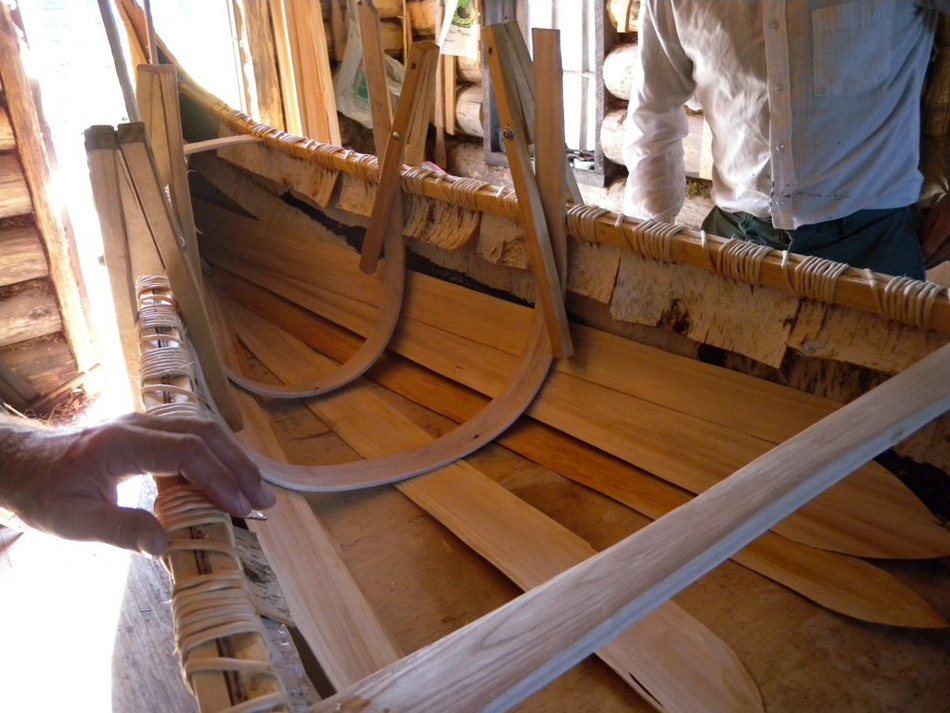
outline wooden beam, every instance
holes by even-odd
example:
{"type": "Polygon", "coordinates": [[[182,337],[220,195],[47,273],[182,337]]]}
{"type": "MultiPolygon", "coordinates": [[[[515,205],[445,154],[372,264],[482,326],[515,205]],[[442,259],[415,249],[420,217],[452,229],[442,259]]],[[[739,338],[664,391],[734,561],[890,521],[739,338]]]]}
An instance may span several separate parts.
{"type": "Polygon", "coordinates": [[[176,65],[152,65],[138,66],[136,75],[138,84],[137,97],[141,113],[148,130],[160,175],[168,189],[171,201],[185,244],[185,255],[193,272],[200,272],[200,263],[183,140],[176,65]]]}
{"type": "Polygon", "coordinates": [[[0,286],[8,285],[44,277],[49,274],[49,268],[39,235],[34,227],[12,227],[0,231],[0,286]]]}
{"type": "Polygon", "coordinates": [[[93,197],[99,219],[103,246],[103,254],[114,305],[116,325],[128,382],[129,395],[133,403],[140,406],[141,377],[139,372],[140,348],[137,324],[137,300],[130,261],[119,166],[118,145],[114,129],[110,126],[93,126],[85,131],[85,145],[93,197]]]}
{"type": "Polygon", "coordinates": [[[605,551],[499,609],[315,707],[316,713],[358,705],[365,711],[450,708],[501,711],[516,705],[601,645],[736,552],[794,510],[862,464],[950,408],[950,382],[944,376],[950,367],[950,348],[946,346],[734,474],[714,488],[605,551]],[[485,672],[484,680],[475,680],[471,672],[485,672]]]}
{"type": "Polygon", "coordinates": [[[98,0],[100,12],[114,64],[128,117],[133,122],[141,120],[124,54],[119,39],[114,17],[112,13],[109,0],[98,0]]]}

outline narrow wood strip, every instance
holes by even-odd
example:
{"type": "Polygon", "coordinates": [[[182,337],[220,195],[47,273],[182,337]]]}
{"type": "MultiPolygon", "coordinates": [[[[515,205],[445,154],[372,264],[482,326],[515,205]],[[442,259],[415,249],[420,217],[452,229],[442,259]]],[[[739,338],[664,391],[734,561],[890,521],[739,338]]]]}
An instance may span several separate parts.
{"type": "Polygon", "coordinates": [[[138,366],[140,355],[137,325],[137,301],[134,290],[120,183],[118,145],[114,129],[110,126],[94,126],[85,131],[85,144],[91,184],[103,242],[103,254],[112,294],[116,322],[132,403],[139,404],[139,389],[141,382],[138,366]]]}
{"type": "Polygon", "coordinates": [[[245,143],[257,143],[261,141],[261,137],[239,134],[237,135],[221,137],[200,141],[185,143],[183,149],[184,155],[189,156],[196,153],[215,150],[245,143]]]}
{"type": "MultiPolygon", "coordinates": [[[[946,621],[909,588],[890,575],[864,561],[799,544],[773,533],[766,533],[733,556],[733,560],[781,584],[824,607],[860,620],[895,626],[931,628],[946,626],[946,621]]],[[[498,443],[566,477],[598,491],[655,520],[690,500],[690,496],[637,468],[532,419],[523,418],[497,439],[498,443]]],[[[228,296],[315,349],[339,361],[345,360],[359,344],[359,338],[243,280],[216,275],[215,283],[228,296]]],[[[482,407],[487,398],[404,359],[385,356],[366,377],[401,395],[460,423],[467,420],[482,407]]]]}
{"type": "Polygon", "coordinates": [[[388,86],[386,80],[386,65],[382,42],[379,15],[371,1],[361,0],[357,3],[357,10],[361,41],[363,62],[367,83],[375,144],[377,155],[382,161],[392,125],[392,111],[388,86]]]}
{"type": "Polygon", "coordinates": [[[541,199],[532,173],[525,132],[525,120],[520,110],[518,91],[511,73],[517,66],[507,39],[507,33],[490,26],[485,29],[484,48],[492,78],[512,180],[519,199],[519,206],[538,285],[538,297],[555,357],[569,357],[573,350],[561,286],[550,249],[550,242],[541,199]]]}
{"type": "MultiPolygon", "coordinates": [[[[395,486],[445,525],[526,591],[596,554],[586,542],[504,489],[467,462],[461,461],[395,486]]],[[[675,604],[668,603],[635,628],[622,634],[598,653],[626,682],[660,703],[661,710],[762,711],[762,702],[755,683],[730,648],[675,604]],[[663,645],[661,632],[677,646],[663,645]]],[[[412,448],[430,441],[429,434],[393,410],[384,400],[366,390],[350,390],[330,399],[308,403],[309,407],[363,457],[380,458],[398,448],[412,448]],[[373,428],[365,428],[366,421],[373,422],[373,428]]],[[[292,381],[314,371],[332,372],[336,365],[295,340],[289,341],[279,330],[247,311],[233,306],[231,323],[241,340],[282,379],[292,381]]]]}
{"type": "MultiPolygon", "coordinates": [[[[374,204],[374,215],[378,204],[380,209],[392,207],[400,189],[399,177],[403,164],[405,144],[411,124],[423,102],[422,92],[427,83],[426,76],[434,66],[434,58],[438,52],[438,46],[431,42],[414,43],[407,62],[406,75],[388,139],[386,151],[381,160],[374,204]]],[[[372,216],[362,244],[360,269],[369,275],[375,271],[383,244],[387,224],[384,219],[374,220],[372,216]]]]}
{"type": "Polygon", "coordinates": [[[300,108],[297,101],[296,82],[292,58],[290,33],[291,29],[285,9],[284,0],[270,0],[270,11],[273,25],[278,65],[279,83],[281,90],[284,110],[285,128],[288,134],[302,135],[300,108]]]}
{"type": "Polygon", "coordinates": [[[106,33],[123,98],[127,114],[131,122],[141,121],[128,69],[119,39],[117,29],[110,5],[109,0],[98,0],[100,13],[106,33]]]}
{"type": "MultiPolygon", "coordinates": [[[[699,491],[768,450],[770,443],[685,413],[672,412],[655,404],[557,372],[530,413],[539,419],[693,491],[699,491]],[[599,419],[586,418],[591,403],[598,404],[599,419]],[[675,456],[666,444],[678,443],[675,456]]],[[[910,558],[944,556],[950,546],[947,532],[937,524],[931,513],[895,478],[875,464],[864,469],[779,526],[781,533],[805,544],[861,556],[910,558]]],[[[504,384],[510,358],[487,346],[432,329],[410,317],[417,276],[413,275],[408,295],[410,311],[391,345],[397,352],[484,393],[493,394],[504,384]]],[[[339,297],[328,293],[346,280],[318,280],[328,286],[328,292],[297,280],[225,258],[211,250],[209,256],[228,268],[355,331],[365,333],[368,307],[360,302],[373,297],[366,291],[357,299],[339,297]]],[[[464,315],[490,308],[492,298],[478,294],[476,307],[462,308],[442,298],[425,309],[464,315]]],[[[352,266],[353,256],[341,250],[337,255],[352,266]]],[[[511,327],[502,318],[496,322],[503,330],[511,327]]],[[[231,234],[231,245],[237,245],[236,232],[231,234]]]]}
{"type": "Polygon", "coordinates": [[[313,711],[334,711],[357,705],[364,711],[449,708],[500,711],[512,707],[625,628],[726,559],[796,508],[880,452],[950,408],[950,382],[943,377],[950,366],[950,347],[945,347],[755,461],[709,491],[605,551],[468,626],[315,707],[313,711]]]}
{"type": "Polygon", "coordinates": [[[207,386],[221,414],[232,428],[239,430],[241,426],[240,412],[231,395],[214,341],[196,277],[186,262],[179,242],[180,236],[173,215],[161,188],[153,158],[145,137],[143,124],[121,125],[118,131],[119,146],[153,237],[158,247],[189,330],[189,336],[195,348],[207,386]]]}
{"type": "MultiPolygon", "coordinates": [[[[248,520],[248,525],[257,535],[270,565],[276,573],[296,627],[300,630],[331,683],[338,689],[354,683],[400,658],[400,654],[347,567],[338,547],[325,526],[302,495],[276,489],[277,502],[268,512],[268,520],[262,521],[248,520]]],[[[284,460],[283,451],[266,416],[252,397],[238,392],[235,397],[241,409],[245,426],[239,435],[243,442],[274,459],[284,460]]],[[[227,363],[237,370],[240,364],[216,296],[208,290],[208,302],[227,363]]]]}

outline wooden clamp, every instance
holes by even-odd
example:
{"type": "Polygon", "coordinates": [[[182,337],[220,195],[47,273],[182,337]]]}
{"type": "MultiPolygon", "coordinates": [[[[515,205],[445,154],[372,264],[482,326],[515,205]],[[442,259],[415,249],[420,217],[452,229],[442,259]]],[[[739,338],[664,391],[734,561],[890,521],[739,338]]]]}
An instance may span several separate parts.
{"type": "MultiPolygon", "coordinates": [[[[524,101],[533,104],[519,88],[516,76],[520,74],[520,62],[509,33],[504,26],[493,25],[485,28],[484,47],[495,93],[506,151],[529,248],[538,283],[538,297],[555,357],[569,357],[573,352],[561,283],[555,265],[542,198],[532,172],[524,113],[521,106],[524,101]]],[[[552,76],[549,56],[539,77],[546,85],[541,94],[547,97],[549,93],[560,98],[561,74],[557,75],[555,82],[552,76]]],[[[563,102],[559,100],[554,112],[563,114],[563,102]]],[[[558,151],[563,152],[563,134],[562,130],[558,151]]]]}
{"type": "Polygon", "coordinates": [[[431,85],[430,77],[434,71],[438,54],[438,45],[432,42],[414,43],[410,50],[402,92],[396,111],[384,154],[380,159],[379,178],[373,210],[362,246],[360,269],[369,275],[376,270],[389,220],[399,191],[406,140],[416,123],[416,117],[426,102],[423,97],[424,90],[431,85]]]}

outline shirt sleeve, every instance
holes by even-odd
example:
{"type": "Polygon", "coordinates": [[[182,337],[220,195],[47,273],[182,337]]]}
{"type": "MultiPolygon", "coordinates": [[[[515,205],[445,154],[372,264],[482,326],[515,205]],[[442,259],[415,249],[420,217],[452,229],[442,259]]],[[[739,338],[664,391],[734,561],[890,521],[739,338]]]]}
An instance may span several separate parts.
{"type": "Polygon", "coordinates": [[[688,124],[683,106],[693,93],[692,63],[684,51],[677,32],[674,3],[651,1],[642,2],[638,22],[639,64],[628,109],[624,147],[624,159],[629,172],[624,199],[624,213],[640,219],[650,218],[673,223],[685,200],[685,177],[683,139],[688,134],[688,124]]]}

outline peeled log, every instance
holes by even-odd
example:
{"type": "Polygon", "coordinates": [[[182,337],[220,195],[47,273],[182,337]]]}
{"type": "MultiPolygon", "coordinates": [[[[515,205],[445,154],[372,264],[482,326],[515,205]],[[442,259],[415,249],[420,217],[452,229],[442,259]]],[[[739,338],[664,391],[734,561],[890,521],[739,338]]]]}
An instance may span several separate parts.
{"type": "Polygon", "coordinates": [[[482,83],[482,70],[480,58],[474,59],[460,56],[456,58],[457,77],[459,81],[476,84],[482,83]]]}
{"type": "Polygon", "coordinates": [[[639,61],[639,49],[637,43],[619,44],[612,49],[605,59],[603,66],[603,76],[606,89],[612,96],[624,101],[630,100],[634,74],[639,61]]]}
{"type": "Polygon", "coordinates": [[[414,35],[430,36],[434,36],[436,32],[435,23],[435,4],[436,0],[408,0],[406,7],[411,27],[414,35]]]}
{"type": "Polygon", "coordinates": [[[637,19],[639,12],[640,2],[637,0],[608,0],[607,6],[608,16],[612,24],[620,32],[637,32],[637,19]]]}
{"type": "Polygon", "coordinates": [[[477,84],[468,86],[457,94],[456,111],[456,121],[458,130],[469,136],[483,137],[482,113],[483,87],[477,84]]]}

